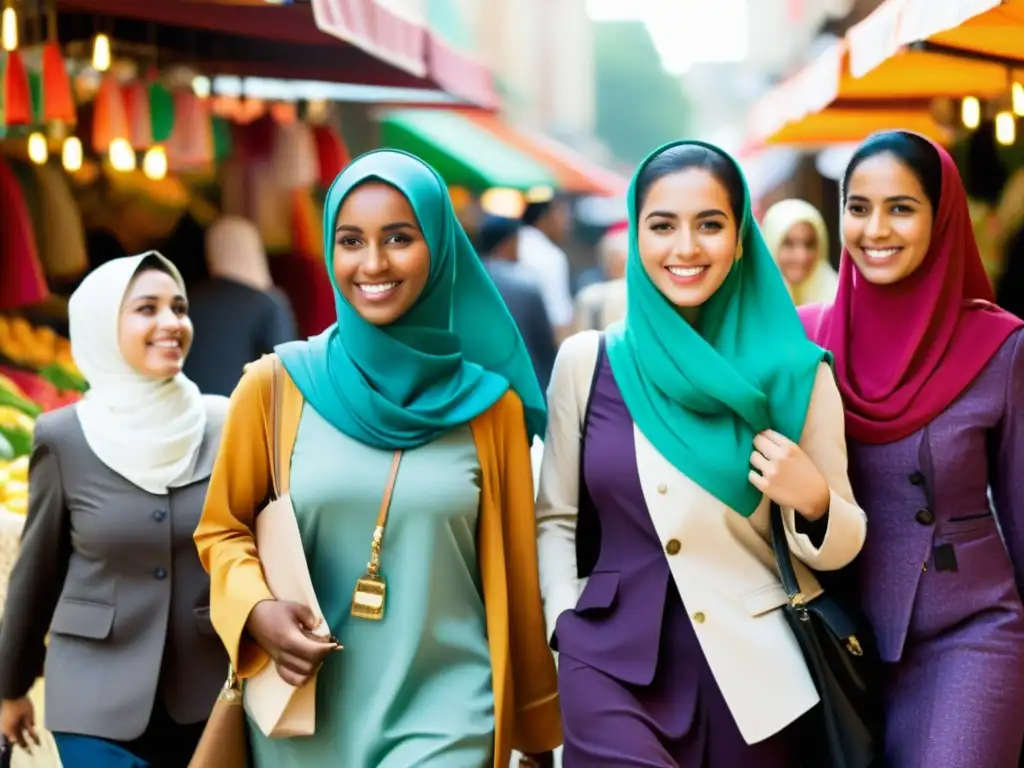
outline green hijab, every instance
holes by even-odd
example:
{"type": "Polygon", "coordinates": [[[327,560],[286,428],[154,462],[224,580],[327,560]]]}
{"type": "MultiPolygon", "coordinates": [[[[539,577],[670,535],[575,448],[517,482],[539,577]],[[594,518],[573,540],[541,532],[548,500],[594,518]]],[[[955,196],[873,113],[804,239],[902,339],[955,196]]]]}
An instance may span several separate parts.
{"type": "Polygon", "coordinates": [[[639,204],[636,184],[647,164],[667,150],[684,144],[705,148],[729,160],[743,176],[736,161],[716,147],[692,140],[667,144],[648,156],[635,172],[628,195],[630,237],[627,267],[627,309],[625,318],[606,331],[607,355],[628,410],[641,432],[672,465],[740,515],[751,516],[763,496],[748,480],[754,435],[770,427],[794,441],[800,440],[818,368],[828,354],[808,340],[776,265],[752,216],[749,191],[744,180],[744,203],[739,229],[742,255],[717,291],[701,306],[697,328],[689,324],[657,288],[643,266],[638,248],[639,204]]]}
{"type": "Polygon", "coordinates": [[[334,427],[364,444],[387,450],[416,448],[484,413],[512,387],[523,402],[528,438],[544,433],[546,413],[543,395],[524,343],[511,316],[454,213],[444,182],[434,169],[409,153],[379,149],[355,159],[335,180],[327,194],[324,216],[324,241],[327,269],[335,295],[337,322],[321,334],[306,340],[277,346],[282,363],[309,404],[334,427]],[[392,185],[408,199],[430,250],[429,276],[422,294],[406,314],[389,326],[378,327],[364,320],[339,292],[332,265],[337,215],[347,195],[357,186],[373,179],[392,185]]]}

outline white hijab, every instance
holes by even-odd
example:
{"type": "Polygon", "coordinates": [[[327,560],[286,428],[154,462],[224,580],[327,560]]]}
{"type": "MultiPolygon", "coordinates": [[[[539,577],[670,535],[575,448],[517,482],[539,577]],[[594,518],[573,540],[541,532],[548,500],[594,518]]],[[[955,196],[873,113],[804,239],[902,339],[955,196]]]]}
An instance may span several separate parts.
{"type": "Polygon", "coordinates": [[[257,226],[249,220],[239,216],[222,216],[211,225],[206,234],[207,264],[211,275],[246,285],[257,290],[266,291],[273,287],[273,283],[262,238],[257,226]]]}
{"type": "Polygon", "coordinates": [[[777,260],[783,242],[791,229],[798,224],[807,223],[815,230],[818,242],[818,258],[802,282],[796,286],[783,278],[796,306],[818,302],[829,303],[834,300],[838,284],[838,274],[829,261],[827,228],[821,213],[810,203],[797,199],[787,199],[779,202],[770,207],[763,217],[761,227],[762,235],[773,257],[777,260]]]}
{"type": "Polygon", "coordinates": [[[86,395],[75,407],[89,447],[101,462],[135,485],[153,494],[164,495],[169,488],[189,483],[204,435],[207,417],[204,399],[197,386],[182,374],[163,381],[150,379],[136,372],[125,360],[119,348],[118,337],[121,307],[128,288],[143,262],[154,259],[162,262],[184,292],[183,280],[175,267],[160,254],[152,252],[112,260],[90,273],[70,297],[69,306],[70,341],[73,359],[90,386],[86,395]]]}

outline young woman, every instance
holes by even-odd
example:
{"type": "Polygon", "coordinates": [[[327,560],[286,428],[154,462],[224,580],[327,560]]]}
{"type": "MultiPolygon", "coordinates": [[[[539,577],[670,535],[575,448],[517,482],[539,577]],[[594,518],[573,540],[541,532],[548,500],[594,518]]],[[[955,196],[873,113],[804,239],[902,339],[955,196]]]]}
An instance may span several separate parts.
{"type": "Polygon", "coordinates": [[[1021,321],[990,304],[992,293],[974,242],[964,189],[953,161],[945,151],[913,133],[893,132],[870,137],[854,154],[843,178],[842,223],[844,247],[836,302],[806,307],[802,316],[811,337],[834,352],[836,373],[845,404],[853,486],[871,519],[871,531],[856,570],[859,594],[886,666],[886,767],[953,766],[960,768],[1006,768],[1016,766],[1024,732],[1024,615],[1019,590],[1024,581],[1024,337],[1021,321]]]}
{"type": "Polygon", "coordinates": [[[831,301],[835,295],[838,278],[837,272],[829,262],[828,234],[825,222],[821,214],[815,207],[803,200],[789,199],[778,202],[770,207],[762,219],[761,227],[766,245],[776,261],[794,303],[798,306],[808,303],[831,301]]]}
{"type": "MultiPolygon", "coordinates": [[[[559,354],[549,392],[549,418],[537,506],[541,579],[547,623],[559,652],[559,685],[565,731],[565,768],[639,766],[698,768],[789,768],[797,763],[792,725],[818,703],[818,694],[780,608],[786,602],[768,542],[770,500],[782,506],[790,547],[800,561],[819,571],[843,568],[857,555],[865,535],[865,516],[853,501],[847,477],[841,401],[823,351],[808,341],[752,216],[746,184],[736,163],[712,145],[682,141],[659,149],[639,167],[629,192],[630,244],[626,318],[604,333],[585,332],[568,339],[559,354]]],[[[807,595],[821,592],[807,569],[797,563],[807,595]]]]}
{"type": "Polygon", "coordinates": [[[520,335],[452,210],[444,183],[434,170],[410,154],[383,149],[352,162],[330,187],[325,210],[328,268],[336,293],[337,323],[319,337],[278,347],[285,391],[277,438],[290,458],[290,491],[322,617],[340,645],[309,638],[310,611],[272,597],[252,542],[255,516],[271,485],[264,403],[269,403],[275,360],[270,356],[250,366],[233,396],[224,438],[196,541],[213,581],[212,620],[243,680],[272,660],[283,679],[298,685],[319,668],[315,736],[298,739],[269,739],[250,727],[256,766],[275,768],[331,766],[507,768],[512,747],[529,754],[547,752],[562,741],[554,667],[544,634],[535,549],[530,440],[545,424],[543,397],[520,335]],[[394,456],[401,452],[379,558],[387,589],[383,620],[372,621],[349,614],[355,586],[364,572],[394,456]]]}
{"type": "Polygon", "coordinates": [[[69,299],[71,352],[91,387],[83,401],[41,416],[36,423],[29,481],[29,512],[0,630],[0,721],[4,735],[24,748],[34,741],[35,714],[27,694],[45,665],[46,725],[53,732],[64,768],[137,768],[186,768],[225,677],[227,658],[209,619],[209,583],[191,539],[200,517],[228,400],[204,395],[180,371],[193,339],[184,287],[178,271],[158,253],[114,259],[91,273],[69,299]]]}

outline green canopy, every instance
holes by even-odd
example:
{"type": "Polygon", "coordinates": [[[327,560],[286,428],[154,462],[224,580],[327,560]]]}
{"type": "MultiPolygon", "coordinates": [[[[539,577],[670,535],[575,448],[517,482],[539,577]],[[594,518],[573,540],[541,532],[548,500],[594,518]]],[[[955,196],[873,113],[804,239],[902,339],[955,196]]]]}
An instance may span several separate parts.
{"type": "Polygon", "coordinates": [[[554,187],[558,184],[551,171],[530,157],[511,147],[457,113],[442,110],[424,109],[389,112],[381,118],[380,136],[383,147],[403,150],[415,155],[434,166],[448,184],[479,190],[495,187],[506,187],[523,191],[536,187],[554,187]]]}

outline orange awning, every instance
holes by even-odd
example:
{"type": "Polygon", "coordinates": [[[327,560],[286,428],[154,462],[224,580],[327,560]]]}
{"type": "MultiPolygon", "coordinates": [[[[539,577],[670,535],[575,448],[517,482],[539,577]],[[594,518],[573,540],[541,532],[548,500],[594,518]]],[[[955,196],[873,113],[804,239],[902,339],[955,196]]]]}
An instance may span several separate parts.
{"type": "Polygon", "coordinates": [[[900,127],[921,132],[937,140],[949,140],[951,132],[934,119],[927,102],[937,98],[960,98],[971,95],[984,99],[996,99],[1007,95],[1011,78],[1024,81],[1024,0],[942,0],[889,0],[791,79],[774,89],[754,108],[751,121],[752,140],[767,144],[792,143],[819,145],[863,139],[875,130],[900,127]]]}
{"type": "Polygon", "coordinates": [[[559,189],[576,194],[614,197],[624,195],[628,187],[628,180],[588,160],[573,150],[547,137],[511,127],[497,115],[472,110],[460,111],[465,117],[506,144],[527,155],[549,169],[558,182],[559,189]]]}

